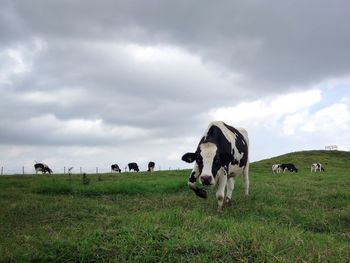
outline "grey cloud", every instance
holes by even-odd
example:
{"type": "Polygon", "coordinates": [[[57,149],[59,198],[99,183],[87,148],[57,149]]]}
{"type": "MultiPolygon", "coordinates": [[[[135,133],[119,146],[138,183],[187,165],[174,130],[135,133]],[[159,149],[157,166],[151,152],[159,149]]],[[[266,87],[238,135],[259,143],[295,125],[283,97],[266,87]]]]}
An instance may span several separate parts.
{"type": "Polygon", "coordinates": [[[30,118],[50,114],[62,122],[73,119],[101,120],[109,127],[125,126],[143,129],[149,132],[142,140],[151,142],[153,138],[171,138],[183,135],[196,136],[207,119],[206,113],[211,109],[221,106],[234,106],[241,101],[284,92],[329,78],[349,75],[350,63],[349,42],[350,38],[349,17],[347,13],[350,3],[338,0],[331,3],[316,1],[219,1],[39,1],[14,0],[4,2],[0,11],[0,51],[20,46],[31,54],[26,57],[31,66],[30,72],[17,75],[12,79],[13,84],[1,86],[2,95],[6,98],[0,106],[0,118],[6,121],[1,124],[1,144],[94,145],[127,144],[131,141],[110,137],[102,138],[92,135],[56,135],[54,127],[20,126],[30,118]],[[143,46],[164,47],[176,47],[199,58],[202,66],[211,68],[214,73],[184,65],[180,68],[170,61],[168,67],[152,65],[153,69],[130,59],[120,47],[130,43],[143,46]],[[57,101],[41,101],[26,99],[25,95],[38,91],[42,92],[43,96],[55,94],[57,101]],[[30,53],[35,47],[33,41],[37,38],[43,40],[45,44],[41,51],[30,53]],[[230,79],[232,75],[240,75],[241,79],[230,79]]]}

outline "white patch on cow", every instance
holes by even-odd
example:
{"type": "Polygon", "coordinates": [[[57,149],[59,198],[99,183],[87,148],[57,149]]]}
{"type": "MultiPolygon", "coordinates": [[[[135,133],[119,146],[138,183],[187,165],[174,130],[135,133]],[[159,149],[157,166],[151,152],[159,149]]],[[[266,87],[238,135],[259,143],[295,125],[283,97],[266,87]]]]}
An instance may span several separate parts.
{"type": "Polygon", "coordinates": [[[212,173],[212,167],[214,159],[215,156],[217,151],[217,147],[215,144],[208,142],[206,143],[202,143],[200,146],[200,151],[201,149],[200,155],[202,156],[203,162],[203,167],[201,175],[206,176],[214,176],[212,173]]]}

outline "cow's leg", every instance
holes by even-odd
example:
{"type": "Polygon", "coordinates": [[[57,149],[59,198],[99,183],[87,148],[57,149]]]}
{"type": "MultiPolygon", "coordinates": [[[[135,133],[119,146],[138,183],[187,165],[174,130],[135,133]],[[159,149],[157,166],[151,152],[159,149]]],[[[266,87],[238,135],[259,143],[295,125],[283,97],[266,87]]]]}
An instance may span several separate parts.
{"type": "Polygon", "coordinates": [[[216,193],[216,197],[218,202],[218,212],[222,212],[223,210],[224,198],[225,192],[225,188],[227,181],[227,175],[225,172],[221,172],[219,176],[218,184],[218,188],[216,193]]]}
{"type": "Polygon", "coordinates": [[[228,178],[227,178],[226,195],[226,202],[227,206],[231,206],[232,204],[232,194],[234,189],[235,179],[234,177],[230,177],[228,178]]]}
{"type": "Polygon", "coordinates": [[[249,163],[247,163],[247,164],[243,171],[243,187],[244,189],[245,195],[249,195],[249,163]]]}

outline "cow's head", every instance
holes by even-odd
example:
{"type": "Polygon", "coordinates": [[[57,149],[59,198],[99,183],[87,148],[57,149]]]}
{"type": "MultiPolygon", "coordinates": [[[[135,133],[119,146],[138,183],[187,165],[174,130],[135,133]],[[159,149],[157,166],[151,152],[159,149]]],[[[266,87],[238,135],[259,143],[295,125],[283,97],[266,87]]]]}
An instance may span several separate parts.
{"type": "Polygon", "coordinates": [[[228,165],[233,158],[232,154],[220,152],[216,144],[209,142],[204,142],[199,145],[195,153],[187,153],[182,156],[182,160],[186,162],[191,163],[195,161],[198,168],[199,176],[199,181],[204,185],[215,185],[216,181],[215,179],[220,169],[228,165]]]}

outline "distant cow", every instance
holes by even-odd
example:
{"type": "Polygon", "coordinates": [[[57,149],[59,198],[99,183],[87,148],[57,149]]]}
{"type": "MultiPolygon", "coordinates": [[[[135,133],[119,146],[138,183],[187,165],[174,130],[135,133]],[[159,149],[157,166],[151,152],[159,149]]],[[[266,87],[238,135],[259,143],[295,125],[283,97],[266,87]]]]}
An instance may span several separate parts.
{"type": "Polygon", "coordinates": [[[199,143],[195,152],[191,153],[187,153],[182,156],[182,160],[190,163],[195,162],[194,167],[188,180],[188,186],[194,191],[196,195],[203,198],[207,198],[207,192],[202,188],[198,188],[196,185],[197,178],[202,185],[212,186],[218,185],[216,196],[218,203],[218,212],[223,211],[224,201],[229,207],[232,203],[231,200],[235,177],[243,174],[243,186],[245,194],[248,195],[249,191],[249,182],[248,139],[248,134],[246,130],[242,128],[235,128],[220,121],[210,123],[199,143]],[[225,194],[226,187],[226,200],[224,200],[225,194]]]}
{"type": "Polygon", "coordinates": [[[37,163],[35,164],[34,165],[34,166],[36,173],[41,172],[44,174],[47,172],[50,174],[54,172],[45,164],[43,163],[37,163]]]}
{"type": "Polygon", "coordinates": [[[128,164],[129,172],[132,170],[136,171],[134,172],[139,172],[139,168],[137,164],[138,163],[133,162],[128,164]]]}
{"type": "Polygon", "coordinates": [[[272,168],[272,173],[281,173],[282,172],[281,165],[279,164],[273,164],[271,170],[272,168]]]}
{"type": "Polygon", "coordinates": [[[321,163],[313,163],[311,166],[311,172],[315,172],[320,171],[318,172],[325,171],[321,163]]]}
{"type": "Polygon", "coordinates": [[[294,172],[298,172],[298,169],[296,168],[294,164],[290,163],[282,163],[280,166],[282,171],[283,171],[284,174],[286,172],[284,171],[294,172]]]}
{"type": "Polygon", "coordinates": [[[148,170],[146,171],[150,172],[153,172],[155,167],[155,163],[152,161],[151,160],[148,164],[148,170]]]}
{"type": "Polygon", "coordinates": [[[117,164],[112,164],[111,167],[111,171],[115,171],[121,173],[121,170],[117,164]]]}

